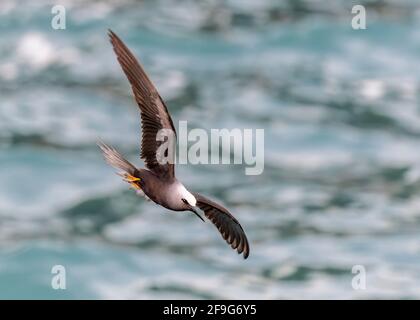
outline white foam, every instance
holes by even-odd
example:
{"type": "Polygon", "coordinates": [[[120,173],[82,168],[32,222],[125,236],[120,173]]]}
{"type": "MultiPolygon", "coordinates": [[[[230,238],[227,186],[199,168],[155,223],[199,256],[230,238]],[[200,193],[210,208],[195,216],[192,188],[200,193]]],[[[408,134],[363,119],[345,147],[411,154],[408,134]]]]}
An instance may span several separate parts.
{"type": "Polygon", "coordinates": [[[30,32],[25,34],[19,42],[16,50],[18,58],[23,62],[31,66],[35,69],[41,69],[45,67],[54,61],[55,57],[53,45],[40,33],[34,32],[30,32]]]}

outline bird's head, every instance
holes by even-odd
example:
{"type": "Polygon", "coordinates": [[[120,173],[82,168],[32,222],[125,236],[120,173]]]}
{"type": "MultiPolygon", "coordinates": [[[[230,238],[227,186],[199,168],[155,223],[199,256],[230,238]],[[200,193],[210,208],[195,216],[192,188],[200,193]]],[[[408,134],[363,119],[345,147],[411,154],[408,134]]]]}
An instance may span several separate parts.
{"type": "Polygon", "coordinates": [[[184,188],[183,188],[181,197],[182,203],[183,201],[184,210],[187,210],[192,212],[196,214],[200,219],[204,221],[204,220],[200,215],[198,211],[198,208],[196,207],[197,201],[193,194],[192,194],[184,188]]]}
{"type": "Polygon", "coordinates": [[[186,194],[183,194],[181,199],[183,203],[187,210],[195,209],[196,208],[196,204],[197,202],[194,196],[190,193],[186,194]]]}
{"type": "MultiPolygon", "coordinates": [[[[191,204],[187,199],[183,198],[182,199],[183,204],[184,202],[185,210],[187,210],[193,212],[194,214],[204,222],[204,220],[201,216],[198,211],[198,208],[194,205],[191,204]]],[[[194,196],[194,201],[192,201],[192,203],[196,203],[195,197],[194,196]]],[[[192,200],[191,198],[190,200],[192,200]]]]}
{"type": "MultiPolygon", "coordinates": [[[[197,201],[193,194],[192,194],[181,184],[180,183],[177,187],[177,193],[178,195],[181,199],[184,205],[184,206],[195,207],[197,203],[197,201]]],[[[190,208],[186,208],[187,211],[190,208]]]]}

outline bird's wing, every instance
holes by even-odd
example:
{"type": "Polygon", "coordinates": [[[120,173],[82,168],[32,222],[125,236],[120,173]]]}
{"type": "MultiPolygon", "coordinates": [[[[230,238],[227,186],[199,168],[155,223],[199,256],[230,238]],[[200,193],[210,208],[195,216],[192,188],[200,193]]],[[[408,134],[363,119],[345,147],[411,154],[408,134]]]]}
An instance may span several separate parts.
{"type": "MultiPolygon", "coordinates": [[[[164,129],[171,130],[173,134],[173,148],[176,143],[176,131],[166,106],[155,87],[139,63],[134,56],[118,36],[113,31],[109,30],[110,41],[117,56],[119,62],[131,85],[134,96],[141,112],[142,133],[141,150],[141,156],[148,168],[162,178],[174,178],[174,163],[173,159],[164,165],[158,162],[157,155],[157,151],[164,141],[157,141],[157,135],[160,129],[164,129]]],[[[166,150],[165,156],[169,155],[166,150]]]]}
{"type": "Polygon", "coordinates": [[[222,236],[226,241],[234,249],[236,249],[239,254],[243,253],[244,260],[248,257],[250,249],[249,245],[248,240],[244,231],[239,222],[230,213],[226,208],[197,193],[193,193],[193,194],[197,201],[197,205],[200,209],[204,211],[205,215],[218,229],[222,236]]]}

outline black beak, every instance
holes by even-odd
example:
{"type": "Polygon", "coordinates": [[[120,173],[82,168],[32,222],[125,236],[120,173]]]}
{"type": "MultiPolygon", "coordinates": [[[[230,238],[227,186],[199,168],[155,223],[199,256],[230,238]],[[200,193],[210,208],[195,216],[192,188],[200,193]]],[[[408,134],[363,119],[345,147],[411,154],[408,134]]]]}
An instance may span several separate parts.
{"type": "Polygon", "coordinates": [[[199,218],[204,222],[206,221],[200,216],[200,214],[198,212],[197,208],[196,207],[192,207],[191,205],[190,211],[191,211],[199,218]]]}

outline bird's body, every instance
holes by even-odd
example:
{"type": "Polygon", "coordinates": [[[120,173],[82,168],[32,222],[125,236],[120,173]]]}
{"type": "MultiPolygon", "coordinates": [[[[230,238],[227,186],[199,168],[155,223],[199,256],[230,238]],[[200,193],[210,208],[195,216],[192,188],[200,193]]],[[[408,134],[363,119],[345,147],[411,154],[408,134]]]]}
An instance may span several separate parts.
{"type": "Polygon", "coordinates": [[[112,166],[120,170],[120,175],[135,189],[143,193],[148,198],[159,205],[173,211],[191,211],[204,221],[197,211],[197,207],[204,211],[206,217],[215,224],[225,240],[246,259],[249,254],[249,245],[246,235],[238,221],[231,215],[227,209],[199,194],[190,192],[175,176],[173,161],[162,162],[158,160],[159,149],[164,142],[156,138],[162,129],[169,130],[176,139],[176,132],[171,118],[164,102],[141,66],[126,46],[111,30],[110,39],[119,62],[131,85],[137,103],[141,113],[143,134],[142,135],[141,155],[148,169],[138,168],[132,164],[114,149],[102,142],[98,143],[107,162],[112,166]]]}
{"type": "MultiPolygon", "coordinates": [[[[188,203],[194,206],[196,201],[194,196],[187,190],[183,184],[176,179],[170,182],[163,182],[157,177],[149,172],[148,172],[144,181],[142,189],[147,197],[157,204],[158,204],[170,210],[177,211],[185,211],[190,209],[181,199],[186,199],[188,203]],[[156,190],[160,190],[157,194],[156,190]]],[[[148,171],[144,169],[145,173],[148,171]]]]}

